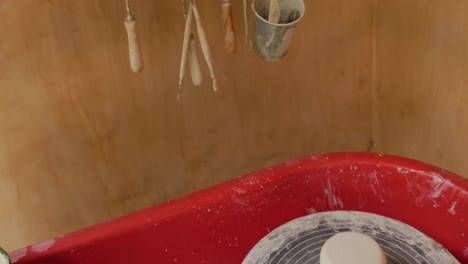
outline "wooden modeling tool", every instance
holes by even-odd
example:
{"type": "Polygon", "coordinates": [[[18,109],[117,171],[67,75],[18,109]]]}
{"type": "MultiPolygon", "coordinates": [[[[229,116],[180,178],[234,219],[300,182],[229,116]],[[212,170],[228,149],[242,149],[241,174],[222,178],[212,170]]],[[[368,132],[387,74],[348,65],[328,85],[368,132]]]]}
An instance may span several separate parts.
{"type": "Polygon", "coordinates": [[[189,55],[190,55],[189,60],[190,64],[190,68],[192,83],[196,86],[200,86],[202,82],[202,75],[200,66],[196,49],[196,42],[193,33],[191,33],[190,36],[189,55]]]}
{"type": "Polygon", "coordinates": [[[236,43],[234,25],[232,15],[232,1],[230,0],[223,0],[222,7],[222,11],[224,26],[224,30],[225,38],[224,36],[225,49],[228,54],[235,54],[236,50],[236,43]]]}
{"type": "Polygon", "coordinates": [[[180,67],[179,75],[178,92],[178,100],[180,100],[182,89],[183,81],[185,73],[185,68],[187,56],[188,50],[189,52],[190,36],[190,31],[192,20],[193,8],[192,4],[190,4],[186,18],[185,22],[185,26],[183,43],[181,60],[180,67]]]}
{"type": "Polygon", "coordinates": [[[125,0],[126,6],[127,14],[124,22],[127,33],[128,39],[129,53],[130,65],[133,72],[140,72],[143,68],[143,61],[141,52],[138,39],[136,34],[136,30],[135,26],[136,24],[136,20],[134,16],[130,10],[129,0],[125,0]]]}
{"type": "Polygon", "coordinates": [[[193,14],[196,22],[198,34],[200,42],[200,44],[204,57],[209,69],[210,74],[212,81],[213,90],[216,92],[218,90],[217,81],[215,76],[214,69],[212,62],[209,45],[208,44],[206,36],[201,20],[200,15],[197,8],[194,0],[190,0],[191,3],[193,7],[193,14]]]}
{"type": "MultiPolygon", "coordinates": [[[[191,32],[190,34],[190,40],[188,52],[189,54],[189,61],[191,76],[192,82],[195,86],[199,86],[202,82],[202,75],[196,49],[196,41],[194,36],[191,32]]],[[[185,6],[185,0],[181,0],[181,4],[184,18],[186,21],[187,17],[187,12],[185,6]]]]}
{"type": "Polygon", "coordinates": [[[278,1],[279,0],[270,0],[270,4],[268,20],[271,23],[275,23],[275,24],[279,23],[280,19],[280,7],[278,1]]]}
{"type": "Polygon", "coordinates": [[[249,46],[249,30],[248,19],[247,4],[247,0],[243,0],[243,7],[244,25],[244,47],[247,49],[249,46]]]}

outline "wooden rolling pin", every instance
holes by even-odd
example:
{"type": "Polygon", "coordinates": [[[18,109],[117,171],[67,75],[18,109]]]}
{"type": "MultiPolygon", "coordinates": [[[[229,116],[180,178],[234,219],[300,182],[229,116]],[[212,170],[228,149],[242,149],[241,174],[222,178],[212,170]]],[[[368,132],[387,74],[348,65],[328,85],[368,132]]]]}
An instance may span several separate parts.
{"type": "Polygon", "coordinates": [[[140,72],[143,68],[143,61],[141,52],[138,39],[136,34],[136,30],[135,25],[136,25],[136,21],[133,15],[130,11],[129,2],[130,1],[126,0],[126,4],[127,14],[125,21],[125,26],[127,33],[128,39],[129,53],[130,65],[133,72],[140,72]]]}
{"type": "Polygon", "coordinates": [[[223,0],[222,7],[222,11],[224,24],[225,40],[224,38],[225,44],[225,49],[228,54],[235,54],[236,50],[236,43],[234,25],[232,15],[232,4],[231,0],[223,0]]]}

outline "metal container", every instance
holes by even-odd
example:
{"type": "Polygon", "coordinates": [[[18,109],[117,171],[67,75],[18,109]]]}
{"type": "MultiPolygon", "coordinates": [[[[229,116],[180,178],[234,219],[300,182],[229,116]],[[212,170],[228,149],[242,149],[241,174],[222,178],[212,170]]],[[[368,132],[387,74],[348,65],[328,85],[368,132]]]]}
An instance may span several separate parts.
{"type": "Polygon", "coordinates": [[[258,56],[267,61],[273,61],[282,59],[287,55],[292,38],[297,24],[302,18],[304,16],[305,8],[303,0],[278,0],[281,12],[279,24],[268,22],[268,17],[270,2],[270,0],[254,0],[252,3],[252,7],[254,14],[254,50],[258,56]]]}

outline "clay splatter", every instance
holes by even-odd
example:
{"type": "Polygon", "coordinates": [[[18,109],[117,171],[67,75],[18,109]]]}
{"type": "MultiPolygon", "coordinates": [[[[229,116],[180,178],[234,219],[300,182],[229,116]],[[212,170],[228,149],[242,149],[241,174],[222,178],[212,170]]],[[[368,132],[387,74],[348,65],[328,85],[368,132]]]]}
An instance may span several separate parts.
{"type": "Polygon", "coordinates": [[[330,208],[333,208],[338,207],[342,209],[344,206],[342,201],[335,193],[335,188],[332,187],[330,179],[328,179],[327,182],[327,186],[324,190],[325,195],[328,201],[328,204],[330,208]]]}
{"type": "Polygon", "coordinates": [[[419,171],[415,170],[409,170],[412,172],[419,174],[423,174],[432,176],[432,179],[430,191],[425,190],[422,185],[416,184],[416,182],[412,183],[410,181],[411,177],[407,177],[406,182],[407,180],[407,191],[413,193],[418,192],[420,193],[417,197],[415,201],[418,206],[422,206],[424,201],[428,200],[432,201],[434,209],[440,206],[438,199],[443,198],[445,192],[454,184],[450,180],[444,179],[440,174],[432,172],[419,171]]]}
{"type": "Polygon", "coordinates": [[[244,190],[238,187],[233,187],[232,190],[240,194],[245,193],[246,193],[246,190],[244,190]]]}
{"type": "Polygon", "coordinates": [[[54,241],[56,240],[53,239],[49,240],[39,243],[35,245],[31,246],[31,250],[34,252],[42,252],[47,250],[56,242],[54,241]]]}
{"type": "Polygon", "coordinates": [[[456,200],[448,210],[447,210],[450,214],[455,215],[456,212],[455,209],[457,202],[456,200]]]}
{"type": "Polygon", "coordinates": [[[407,174],[410,172],[408,170],[400,168],[401,167],[397,167],[397,169],[398,173],[403,174],[407,174]]]}
{"type": "Polygon", "coordinates": [[[242,199],[235,196],[232,196],[231,198],[233,202],[238,204],[245,208],[252,210],[256,209],[255,208],[249,204],[248,203],[248,202],[242,199]]]}
{"type": "Polygon", "coordinates": [[[370,182],[370,186],[374,194],[374,195],[378,197],[381,203],[384,203],[385,201],[384,197],[382,193],[379,180],[376,171],[374,171],[369,174],[370,182]]]}
{"type": "Polygon", "coordinates": [[[431,196],[433,198],[438,198],[444,190],[446,190],[451,184],[452,183],[448,180],[445,180],[438,174],[433,173],[434,178],[433,179],[434,187],[433,192],[431,196]]]}
{"type": "Polygon", "coordinates": [[[23,248],[18,250],[17,250],[10,254],[9,255],[10,258],[13,263],[17,262],[19,260],[23,257],[27,255],[27,248],[23,248]]]}

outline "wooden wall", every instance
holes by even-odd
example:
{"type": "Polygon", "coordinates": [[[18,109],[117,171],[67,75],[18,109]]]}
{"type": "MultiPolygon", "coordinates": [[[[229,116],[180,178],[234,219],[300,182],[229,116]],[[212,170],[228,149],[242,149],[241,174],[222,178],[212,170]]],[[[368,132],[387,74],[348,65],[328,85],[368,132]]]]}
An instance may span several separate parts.
{"type": "MultiPolygon", "coordinates": [[[[108,219],[176,197],[285,160],[321,152],[350,150],[363,151],[367,149],[371,135],[372,59],[372,0],[306,0],[306,16],[297,30],[290,53],[283,62],[266,63],[242,48],[242,25],[241,6],[235,1],[235,23],[239,40],[239,53],[233,57],[223,52],[223,36],[219,1],[199,1],[199,7],[212,48],[221,90],[213,94],[205,66],[203,87],[192,87],[188,81],[180,104],[175,99],[183,29],[183,23],[179,1],[132,1],[145,62],[145,70],[140,74],[131,73],[128,66],[126,37],[123,22],[125,14],[123,1],[97,0],[8,0],[0,2],[2,18],[0,49],[0,222],[3,231],[0,245],[10,250],[108,219]]],[[[445,47],[453,60],[430,57],[433,66],[414,78],[424,77],[440,68],[459,81],[438,78],[438,87],[431,83],[433,97],[448,89],[461,98],[462,74],[460,67],[451,72],[452,61],[462,60],[453,48],[465,49],[460,42],[445,46],[439,40],[437,48],[445,47]],[[439,87],[443,79],[454,85],[439,87]],[[436,67],[436,62],[446,63],[436,67]]],[[[444,110],[446,97],[439,96],[437,105],[426,105],[435,113],[462,108],[461,100],[444,110]]],[[[454,144],[449,132],[442,128],[430,130],[433,136],[443,135],[454,144]]],[[[455,120],[443,120],[439,114],[432,120],[438,124],[455,126],[455,120]]],[[[399,94],[406,96],[411,83],[401,86],[399,94]]],[[[413,18],[414,23],[425,22],[422,16],[413,18]]],[[[396,52],[404,54],[402,42],[396,52]]],[[[410,139],[401,135],[403,145],[410,139]]],[[[448,34],[440,28],[439,34],[448,34]]],[[[453,145],[440,145],[447,149],[453,145]]]]}
{"type": "Polygon", "coordinates": [[[467,159],[468,141],[468,6],[465,0],[441,1],[413,0],[378,0],[376,27],[377,37],[376,59],[377,63],[376,75],[377,85],[378,119],[379,150],[390,153],[407,156],[435,164],[468,177],[468,164],[467,159]]]}

